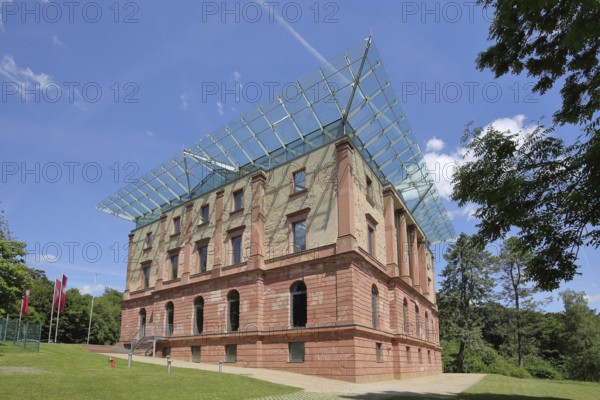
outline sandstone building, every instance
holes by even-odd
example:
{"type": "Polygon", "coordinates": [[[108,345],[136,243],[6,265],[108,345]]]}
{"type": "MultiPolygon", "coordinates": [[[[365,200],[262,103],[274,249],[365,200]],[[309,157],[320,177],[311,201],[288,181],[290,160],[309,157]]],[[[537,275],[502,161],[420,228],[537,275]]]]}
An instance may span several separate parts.
{"type": "Polygon", "coordinates": [[[98,208],[137,223],[130,235],[126,287],[122,307],[121,343],[129,347],[154,346],[153,354],[209,363],[228,362],[243,366],[280,369],[356,382],[400,378],[412,375],[442,372],[432,252],[427,246],[452,237],[453,231],[417,145],[391,87],[370,37],[297,83],[295,96],[281,94],[200,140],[195,145],[102,202],[98,208]]]}

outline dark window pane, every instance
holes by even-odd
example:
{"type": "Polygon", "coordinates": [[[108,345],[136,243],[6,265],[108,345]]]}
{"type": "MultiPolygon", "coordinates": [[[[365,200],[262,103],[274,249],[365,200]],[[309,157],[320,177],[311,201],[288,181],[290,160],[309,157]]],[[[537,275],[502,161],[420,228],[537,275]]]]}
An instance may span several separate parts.
{"type": "Polygon", "coordinates": [[[208,251],[208,247],[206,246],[202,246],[198,248],[199,264],[199,272],[205,272],[207,271],[208,251]]]}
{"type": "Polygon", "coordinates": [[[192,362],[199,363],[201,360],[201,346],[192,346],[192,362]]]}
{"type": "Polygon", "coordinates": [[[292,299],[292,309],[291,311],[292,327],[306,327],[307,321],[307,296],[306,285],[302,282],[296,282],[292,287],[291,293],[292,299]]]}
{"type": "Polygon", "coordinates": [[[376,343],[376,362],[380,363],[383,362],[382,348],[382,344],[380,343],[376,343]]]}
{"type": "Polygon", "coordinates": [[[196,334],[199,334],[203,332],[204,302],[203,298],[200,297],[195,300],[194,305],[195,321],[194,330],[196,334]]]}
{"type": "Polygon", "coordinates": [[[289,361],[292,362],[304,362],[305,358],[305,343],[303,342],[291,342],[293,343],[289,343],[289,361]]]}
{"type": "Polygon", "coordinates": [[[228,294],[228,331],[237,331],[239,328],[239,294],[237,291],[233,291],[228,294]]]}
{"type": "Polygon", "coordinates": [[[244,203],[243,191],[239,191],[234,193],[234,210],[239,210],[243,208],[244,206],[243,201],[244,203]]]}
{"type": "Polygon", "coordinates": [[[203,206],[201,209],[201,223],[208,223],[209,219],[209,206],[203,206]]]}
{"type": "Polygon", "coordinates": [[[171,260],[172,278],[172,279],[176,279],[178,276],[178,255],[172,255],[170,259],[171,260]]]}
{"type": "Polygon", "coordinates": [[[225,359],[226,362],[236,362],[237,360],[237,345],[235,344],[230,344],[225,346],[225,350],[226,354],[225,359]]]}
{"type": "Polygon", "coordinates": [[[242,256],[242,236],[236,236],[231,239],[232,247],[232,264],[234,264],[241,263],[242,259],[241,254],[242,256]]]}
{"type": "Polygon", "coordinates": [[[180,233],[181,229],[181,221],[179,217],[175,218],[174,217],[173,223],[174,221],[174,231],[173,231],[175,234],[180,233]]]}
{"type": "Polygon", "coordinates": [[[302,171],[295,172],[293,177],[294,181],[294,192],[298,192],[306,189],[306,173],[303,169],[302,171]]]}
{"type": "Polygon", "coordinates": [[[150,279],[150,267],[146,267],[143,269],[144,281],[144,288],[146,289],[150,287],[150,283],[149,285],[150,279]]]}
{"type": "Polygon", "coordinates": [[[294,252],[300,252],[306,250],[306,220],[304,220],[293,223],[293,236],[294,252]]]}

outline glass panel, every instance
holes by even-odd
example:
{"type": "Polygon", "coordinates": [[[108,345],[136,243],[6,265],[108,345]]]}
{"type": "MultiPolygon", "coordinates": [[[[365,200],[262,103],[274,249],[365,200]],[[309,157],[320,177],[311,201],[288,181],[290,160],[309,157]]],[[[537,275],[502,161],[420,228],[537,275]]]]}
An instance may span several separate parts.
{"type": "Polygon", "coordinates": [[[237,345],[233,344],[230,344],[225,346],[226,355],[225,358],[225,362],[237,362],[237,345]]]}
{"type": "Polygon", "coordinates": [[[242,250],[242,236],[236,236],[231,239],[232,245],[232,264],[237,264],[242,262],[242,256],[241,258],[242,250]]]}
{"type": "Polygon", "coordinates": [[[306,174],[305,170],[303,170],[294,173],[294,191],[297,192],[301,191],[306,189],[306,174]]]}
{"type": "Polygon", "coordinates": [[[294,252],[300,252],[306,250],[306,222],[307,221],[303,220],[298,222],[293,223],[293,238],[294,252]]]}
{"type": "Polygon", "coordinates": [[[293,343],[289,343],[289,361],[292,362],[304,362],[305,358],[305,343],[303,342],[291,342],[293,343]]]}
{"type": "Polygon", "coordinates": [[[208,256],[208,246],[202,246],[198,248],[199,266],[199,272],[206,272],[207,270],[208,256]]]}

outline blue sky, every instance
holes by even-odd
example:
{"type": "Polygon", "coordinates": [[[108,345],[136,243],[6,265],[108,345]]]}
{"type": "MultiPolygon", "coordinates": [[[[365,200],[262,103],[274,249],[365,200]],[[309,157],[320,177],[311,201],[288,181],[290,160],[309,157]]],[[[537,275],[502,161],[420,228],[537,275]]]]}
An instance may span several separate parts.
{"type": "MultiPolygon", "coordinates": [[[[0,79],[2,87],[0,110],[0,204],[16,238],[27,243],[29,265],[45,270],[50,280],[67,273],[70,285],[88,293],[97,272],[99,290],[104,285],[124,290],[128,233],[134,224],[96,210],[95,204],[214,129],[269,97],[270,88],[281,89],[371,34],[440,190],[457,232],[474,233],[476,221],[469,216],[470,208],[460,209],[447,198],[451,190],[448,171],[461,154],[460,139],[466,124],[472,120],[477,127],[491,124],[512,130],[533,129],[540,120],[548,124],[561,99],[556,88],[541,96],[530,92],[533,80],[525,76],[507,76],[496,80],[490,72],[475,69],[475,58],[487,45],[488,14],[473,2],[361,1],[259,2],[184,1],[56,2],[12,1],[0,0],[2,17],[0,25],[0,79]]],[[[582,275],[562,287],[586,291],[592,307],[600,306],[598,251],[582,248],[579,261],[582,275]]],[[[433,246],[438,273],[442,268],[444,246],[433,246]]],[[[556,133],[569,139],[578,133],[569,126],[556,133]]],[[[558,302],[546,306],[550,311],[562,308],[558,302]]]]}

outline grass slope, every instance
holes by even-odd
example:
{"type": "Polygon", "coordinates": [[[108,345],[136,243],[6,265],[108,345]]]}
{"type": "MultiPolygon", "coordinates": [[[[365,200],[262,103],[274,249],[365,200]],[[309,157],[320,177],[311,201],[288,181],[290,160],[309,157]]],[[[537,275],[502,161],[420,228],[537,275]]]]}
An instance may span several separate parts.
{"type": "Polygon", "coordinates": [[[105,356],[87,352],[77,345],[43,344],[39,353],[27,351],[13,345],[0,343],[0,399],[6,400],[29,399],[60,400],[96,400],[114,400],[217,399],[244,399],[295,392],[298,389],[225,373],[217,373],[173,367],[172,372],[169,376],[164,366],[136,363],[129,369],[125,360],[116,359],[116,368],[112,369],[105,356]]]}
{"type": "Polygon", "coordinates": [[[557,400],[585,400],[600,399],[600,383],[572,381],[556,381],[532,379],[520,379],[497,375],[488,375],[483,381],[459,396],[459,400],[536,400],[540,399],[557,400]]]}

